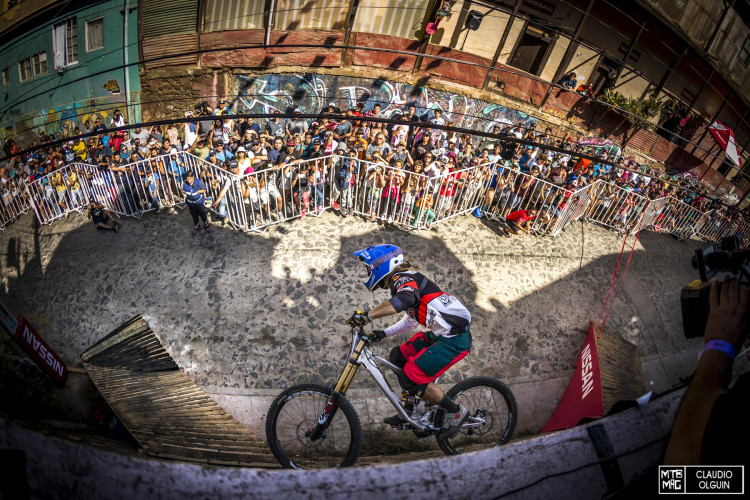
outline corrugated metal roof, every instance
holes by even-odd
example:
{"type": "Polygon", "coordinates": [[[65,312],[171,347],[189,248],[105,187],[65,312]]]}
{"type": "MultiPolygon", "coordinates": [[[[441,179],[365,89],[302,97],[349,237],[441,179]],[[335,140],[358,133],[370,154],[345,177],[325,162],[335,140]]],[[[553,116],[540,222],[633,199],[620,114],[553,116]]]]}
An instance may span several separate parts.
{"type": "Polygon", "coordinates": [[[274,28],[278,30],[311,29],[343,29],[345,25],[345,20],[349,4],[349,0],[318,0],[314,2],[307,0],[277,0],[275,11],[275,17],[274,28]]]}
{"type": "Polygon", "coordinates": [[[203,31],[209,32],[214,31],[256,29],[264,28],[265,22],[264,14],[265,0],[206,0],[204,14],[204,18],[202,23],[203,31]]]}
{"type": "Polygon", "coordinates": [[[421,29],[423,20],[431,0],[361,0],[357,9],[353,30],[357,31],[381,34],[411,39],[415,39],[421,29]]]}
{"type": "Polygon", "coordinates": [[[187,33],[185,34],[174,34],[155,37],[148,39],[144,39],[142,46],[144,59],[162,58],[156,61],[146,62],[144,66],[148,69],[164,66],[188,65],[197,63],[197,53],[183,54],[187,51],[193,51],[197,49],[198,45],[198,33],[187,33]]]}

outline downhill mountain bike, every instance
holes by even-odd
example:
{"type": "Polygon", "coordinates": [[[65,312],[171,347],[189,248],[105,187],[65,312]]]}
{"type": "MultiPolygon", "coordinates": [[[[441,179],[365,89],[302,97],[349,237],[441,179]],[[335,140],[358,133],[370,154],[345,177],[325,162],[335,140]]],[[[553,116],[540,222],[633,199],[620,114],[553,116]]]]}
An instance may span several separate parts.
{"type": "Polygon", "coordinates": [[[452,439],[441,439],[439,435],[444,426],[444,411],[442,407],[404,392],[400,396],[393,390],[379,367],[385,367],[398,374],[402,369],[371,351],[370,347],[377,339],[364,332],[363,327],[353,327],[352,332],[352,344],[346,365],[333,388],[312,384],[297,385],[286,390],[276,397],[268,411],[266,423],[267,440],[273,454],[282,466],[297,469],[352,466],[356,461],[362,448],[362,427],[359,417],[345,395],[359,367],[364,366],[404,422],[394,428],[398,430],[411,430],[417,437],[424,438],[434,435],[441,450],[448,455],[463,453],[502,445],[510,440],[517,423],[517,405],[511,390],[498,380],[487,377],[472,377],[453,386],[447,393],[452,400],[465,406],[471,415],[452,439]]]}

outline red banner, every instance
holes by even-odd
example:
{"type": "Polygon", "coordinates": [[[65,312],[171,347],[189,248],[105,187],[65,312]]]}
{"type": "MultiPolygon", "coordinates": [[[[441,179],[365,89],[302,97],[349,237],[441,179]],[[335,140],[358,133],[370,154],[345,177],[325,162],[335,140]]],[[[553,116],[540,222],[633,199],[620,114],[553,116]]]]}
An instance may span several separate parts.
{"type": "Polygon", "coordinates": [[[64,385],[67,377],[67,367],[61,358],[50,348],[23,316],[19,316],[18,323],[14,336],[14,340],[27,352],[43,370],[47,372],[53,379],[61,385],[64,385]]]}
{"type": "Polygon", "coordinates": [[[597,418],[603,416],[603,399],[600,366],[593,324],[590,323],[589,330],[576,362],[574,375],[569,383],[563,396],[554,413],[542,429],[541,433],[575,427],[582,418],[597,418]]]}

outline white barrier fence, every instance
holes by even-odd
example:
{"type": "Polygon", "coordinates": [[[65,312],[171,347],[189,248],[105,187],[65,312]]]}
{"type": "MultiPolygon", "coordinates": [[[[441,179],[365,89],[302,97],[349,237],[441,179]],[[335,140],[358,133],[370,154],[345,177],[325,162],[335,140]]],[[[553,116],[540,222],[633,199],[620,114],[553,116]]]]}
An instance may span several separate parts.
{"type": "Polygon", "coordinates": [[[113,215],[141,217],[143,213],[184,205],[182,190],[186,172],[191,170],[207,187],[206,205],[217,217],[239,230],[260,231],[272,225],[307,216],[318,216],[327,210],[333,209],[409,229],[425,229],[456,216],[477,210],[490,219],[502,224],[512,211],[534,209],[538,212],[531,227],[534,234],[555,236],[570,223],[582,219],[622,232],[651,229],[684,238],[696,235],[708,241],[719,241],[726,236],[738,236],[744,246],[750,245],[750,228],[747,223],[732,218],[721,212],[705,213],[672,197],[653,200],[602,179],[578,189],[552,182],[537,174],[489,163],[476,164],[452,172],[440,164],[427,165],[424,171],[412,171],[346,156],[330,155],[314,159],[289,161],[276,166],[256,163],[257,170],[245,175],[184,152],[177,152],[106,168],[80,163],[70,164],[3,194],[0,228],[32,208],[41,224],[49,224],[74,212],[81,212],[94,200],[101,202],[113,215]]]}

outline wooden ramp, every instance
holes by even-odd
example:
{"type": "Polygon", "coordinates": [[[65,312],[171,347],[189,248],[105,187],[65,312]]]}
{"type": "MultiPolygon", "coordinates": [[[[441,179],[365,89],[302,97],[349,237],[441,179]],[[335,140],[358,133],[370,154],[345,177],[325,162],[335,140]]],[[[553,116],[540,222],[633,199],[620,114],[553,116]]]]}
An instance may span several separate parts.
{"type": "Polygon", "coordinates": [[[620,336],[604,328],[596,343],[599,355],[604,412],[605,416],[617,402],[625,400],[635,400],[646,392],[640,357],[637,347],[620,336]]]}
{"type": "Polygon", "coordinates": [[[83,363],[93,382],[117,416],[147,454],[155,457],[194,461],[208,464],[265,467],[279,467],[265,443],[256,437],[224,411],[215,401],[183,373],[142,317],[137,316],[124,324],[82,354],[83,363]]]}

